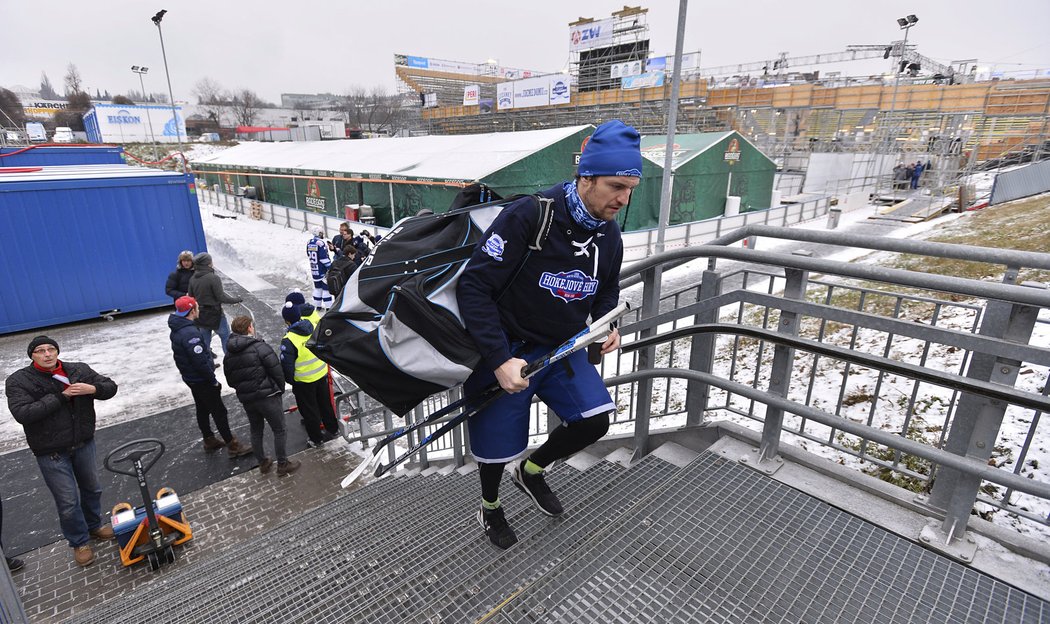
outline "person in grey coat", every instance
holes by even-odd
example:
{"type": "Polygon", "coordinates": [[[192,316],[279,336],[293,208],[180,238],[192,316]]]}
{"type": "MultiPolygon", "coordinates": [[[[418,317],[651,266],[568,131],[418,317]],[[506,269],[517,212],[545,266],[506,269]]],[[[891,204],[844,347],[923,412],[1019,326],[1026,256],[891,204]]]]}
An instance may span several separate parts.
{"type": "Polygon", "coordinates": [[[196,322],[204,335],[206,345],[211,346],[212,332],[218,331],[224,354],[228,352],[227,348],[230,332],[230,327],[223,311],[222,304],[234,304],[242,302],[242,298],[235,297],[225,292],[221,280],[215,271],[211,255],[202,251],[193,258],[195,271],[189,282],[189,295],[195,299],[199,307],[199,316],[196,322]]]}

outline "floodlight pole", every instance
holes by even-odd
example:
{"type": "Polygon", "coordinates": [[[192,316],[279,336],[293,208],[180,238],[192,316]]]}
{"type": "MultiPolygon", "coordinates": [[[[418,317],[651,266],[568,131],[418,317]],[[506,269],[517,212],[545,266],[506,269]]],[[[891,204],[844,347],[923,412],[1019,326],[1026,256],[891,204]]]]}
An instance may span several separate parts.
{"type": "Polygon", "coordinates": [[[181,137],[174,98],[171,84],[162,32],[161,22],[167,10],[161,10],[151,19],[158,29],[162,53],[169,93],[170,102],[173,115],[173,120],[175,127],[177,140],[180,150],[182,149],[181,137]]]}
{"type": "Polygon", "coordinates": [[[672,185],[673,146],[674,146],[680,88],[680,75],[684,44],[684,38],[688,0],[680,0],[674,60],[668,116],[664,164],[662,174],[658,229],[655,253],[662,253],[665,249],[665,235],[669,220],[672,185]]]}
{"type": "MultiPolygon", "coordinates": [[[[916,24],[918,20],[914,15],[909,15],[908,17],[899,19],[898,23],[900,27],[905,33],[904,39],[901,45],[900,56],[894,67],[895,71],[895,77],[894,86],[891,99],[891,105],[889,113],[891,134],[890,139],[895,141],[896,129],[896,114],[895,110],[899,86],[899,79],[902,72],[901,64],[903,63],[906,51],[907,42],[910,28],[916,24]]],[[[881,170],[881,163],[876,163],[877,170],[881,170]]],[[[895,180],[891,180],[891,190],[893,187],[895,180]]],[[[882,177],[877,174],[877,180],[882,177]]],[[[878,193],[878,188],[876,188],[876,196],[878,193]]]]}
{"type": "MultiPolygon", "coordinates": [[[[147,103],[147,109],[146,113],[150,131],[153,152],[154,162],[159,161],[156,142],[149,109],[147,103]]],[[[148,72],[148,67],[136,66],[132,66],[132,71],[138,75],[140,79],[140,86],[143,99],[146,97],[144,86],[143,75],[148,72]]]]}

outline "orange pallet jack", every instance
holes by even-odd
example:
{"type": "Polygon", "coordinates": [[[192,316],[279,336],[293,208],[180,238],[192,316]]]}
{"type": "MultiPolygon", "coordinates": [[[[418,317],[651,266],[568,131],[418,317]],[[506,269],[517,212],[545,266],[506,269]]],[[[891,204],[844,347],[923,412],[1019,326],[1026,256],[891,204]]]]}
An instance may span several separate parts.
{"type": "Polygon", "coordinates": [[[163,443],[156,439],[138,439],[117,447],[106,456],[104,464],[109,471],[137,478],[144,505],[136,508],[127,502],[118,503],[112,510],[112,523],[123,566],[129,566],[147,559],[151,570],[158,570],[162,565],[176,561],[174,546],[180,545],[192,539],[193,534],[177,495],[171,488],[163,487],[158,491],[155,499],[151,499],[145,475],[163,454],[165,449],[163,443]],[[131,463],[131,468],[117,467],[121,463],[131,463]]]}

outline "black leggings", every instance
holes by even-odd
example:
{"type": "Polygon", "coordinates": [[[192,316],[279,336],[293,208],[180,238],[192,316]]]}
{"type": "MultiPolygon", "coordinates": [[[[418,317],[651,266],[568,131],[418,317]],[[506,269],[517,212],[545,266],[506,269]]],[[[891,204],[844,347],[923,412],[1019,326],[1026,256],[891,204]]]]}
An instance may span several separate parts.
{"type": "MultiPolygon", "coordinates": [[[[597,441],[607,433],[610,423],[609,414],[606,413],[581,420],[570,425],[564,423],[553,430],[546,441],[527,458],[544,469],[557,460],[567,458],[597,441]]],[[[485,501],[494,502],[498,499],[499,486],[506,463],[481,463],[479,469],[482,491],[482,497],[485,501]]]]}

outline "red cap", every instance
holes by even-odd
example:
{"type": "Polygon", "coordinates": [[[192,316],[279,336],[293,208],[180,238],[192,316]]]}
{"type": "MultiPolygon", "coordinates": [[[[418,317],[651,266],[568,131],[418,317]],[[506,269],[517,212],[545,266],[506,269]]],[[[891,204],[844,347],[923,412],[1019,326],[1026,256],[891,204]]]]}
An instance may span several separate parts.
{"type": "Polygon", "coordinates": [[[193,308],[197,306],[196,298],[186,295],[178,298],[175,302],[176,314],[179,316],[186,316],[193,308]]]}

